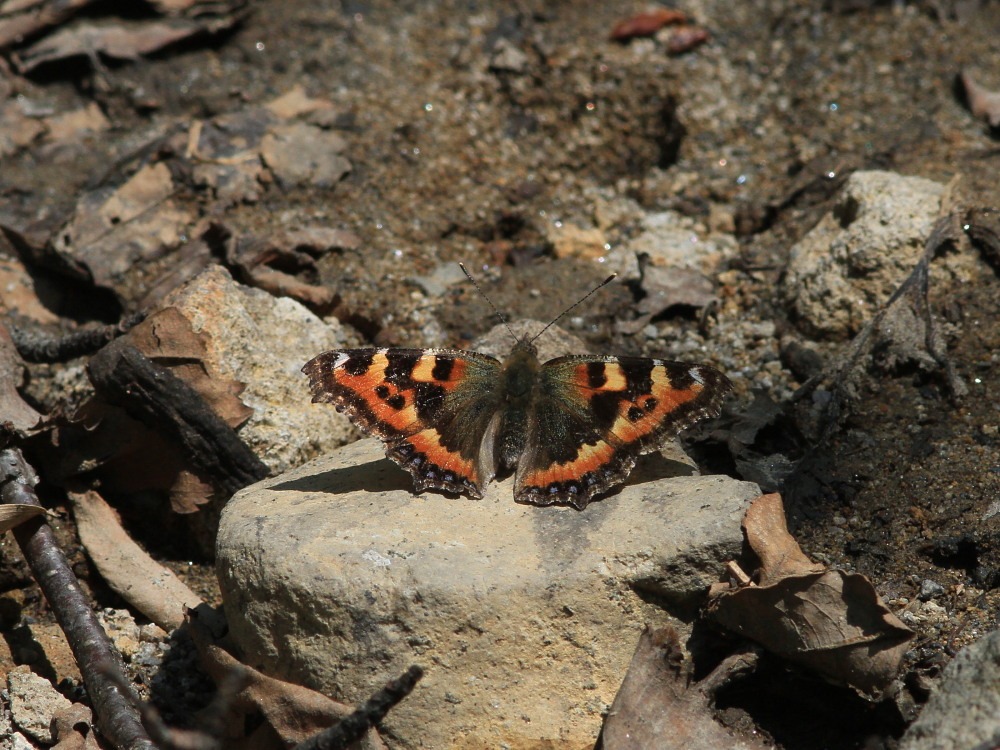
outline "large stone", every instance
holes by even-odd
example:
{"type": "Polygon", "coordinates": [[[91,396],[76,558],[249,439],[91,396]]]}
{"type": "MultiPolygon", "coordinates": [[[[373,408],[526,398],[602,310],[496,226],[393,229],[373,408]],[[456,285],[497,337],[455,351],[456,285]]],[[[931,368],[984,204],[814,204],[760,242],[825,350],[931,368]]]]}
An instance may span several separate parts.
{"type": "Polygon", "coordinates": [[[945,186],[924,178],[904,176],[889,172],[855,172],[846,182],[835,206],[793,249],[782,290],[783,296],[802,328],[811,334],[845,338],[856,334],[895,290],[922,255],[924,245],[938,216],[945,186]]]}
{"type": "Polygon", "coordinates": [[[349,441],[355,433],[347,419],[332,409],[318,409],[310,403],[308,382],[300,370],[302,365],[318,353],[344,345],[344,332],[335,320],[326,323],[294,299],[279,297],[236,283],[223,266],[213,265],[187,284],[169,295],[163,304],[176,306],[190,322],[194,331],[208,334],[207,365],[222,375],[247,384],[239,398],[254,411],[238,434],[274,472],[278,473],[349,441]]]}
{"type": "Polygon", "coordinates": [[[690,467],[647,455],[621,490],[579,511],[558,507],[540,508],[513,503],[511,478],[491,484],[483,500],[413,493],[411,476],[386,459],[377,440],[365,440],[236,494],[224,510],[218,534],[217,565],[231,634],[248,663],[273,675],[307,685],[354,704],[416,662],[427,670],[416,691],[391,712],[382,726],[392,748],[591,748],[626,670],[644,622],[664,623],[663,604],[689,605],[718,577],[722,564],[742,550],[741,518],[748,501],[760,493],[755,485],[719,476],[690,476],[690,467]]]}
{"type": "Polygon", "coordinates": [[[1000,683],[1000,630],[995,630],[976,642],[960,650],[943,671],[940,681],[917,720],[909,727],[901,742],[901,750],[964,750],[968,748],[996,747],[1000,739],[1000,692],[997,688],[1000,683]]]}

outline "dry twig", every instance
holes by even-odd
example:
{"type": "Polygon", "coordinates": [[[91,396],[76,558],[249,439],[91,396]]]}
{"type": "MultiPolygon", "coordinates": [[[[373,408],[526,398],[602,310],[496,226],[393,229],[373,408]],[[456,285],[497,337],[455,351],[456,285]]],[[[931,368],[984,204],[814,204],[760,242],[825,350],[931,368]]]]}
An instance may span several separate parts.
{"type": "MultiPolygon", "coordinates": [[[[136,712],[123,698],[117,687],[97,666],[110,663],[117,674],[122,674],[121,659],[93,612],[43,516],[38,516],[12,529],[15,538],[58,622],[64,633],[77,662],[97,717],[97,724],[103,735],[119,750],[149,750],[154,747],[139,722],[136,712]]],[[[40,505],[34,489],[38,481],[34,471],[17,448],[0,450],[0,502],[40,505]]]]}
{"type": "Polygon", "coordinates": [[[145,315],[141,313],[126,317],[121,323],[73,332],[59,337],[10,325],[9,329],[16,348],[21,357],[28,362],[42,362],[49,363],[62,362],[96,352],[112,340],[126,332],[144,319],[145,315]]]}
{"type": "Polygon", "coordinates": [[[422,667],[413,665],[402,676],[387,683],[385,687],[376,692],[358,709],[344,718],[332,727],[297,745],[293,750],[346,750],[350,744],[361,738],[365,732],[382,720],[391,709],[410,693],[423,675],[422,667]]]}

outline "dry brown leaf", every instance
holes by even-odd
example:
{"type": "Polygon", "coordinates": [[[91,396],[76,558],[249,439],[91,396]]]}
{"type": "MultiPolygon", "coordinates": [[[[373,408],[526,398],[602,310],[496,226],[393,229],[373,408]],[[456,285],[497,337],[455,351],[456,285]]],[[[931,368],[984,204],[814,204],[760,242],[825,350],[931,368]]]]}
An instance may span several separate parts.
{"type": "Polygon", "coordinates": [[[29,73],[41,66],[65,61],[72,58],[89,57],[98,54],[111,59],[132,61],[185,40],[217,33],[235,25],[241,18],[241,14],[232,13],[220,15],[208,15],[196,19],[176,18],[166,21],[119,21],[115,23],[81,23],[60,29],[43,38],[15,57],[19,73],[29,73]]]}
{"type": "Polygon", "coordinates": [[[804,575],[824,571],[824,566],[813,562],[806,556],[788,530],[780,494],[767,494],[755,500],[746,511],[742,524],[748,543],[761,562],[759,585],[768,585],[791,575],[804,575]]]}
{"type": "Polygon", "coordinates": [[[22,43],[24,39],[35,37],[40,31],[60,24],[72,17],[81,9],[98,1],[96,0],[22,0],[15,2],[5,2],[2,7],[3,17],[0,21],[0,50],[22,43]]]}
{"type": "Polygon", "coordinates": [[[330,288],[319,285],[310,284],[282,271],[264,266],[257,266],[250,271],[248,281],[254,286],[278,297],[290,297],[315,310],[328,311],[337,300],[337,296],[330,288]]]}
{"type": "Polygon", "coordinates": [[[135,265],[155,260],[168,251],[181,245],[196,216],[192,209],[179,207],[172,198],[175,189],[169,169],[163,163],[143,167],[123,184],[114,189],[100,188],[84,195],[77,204],[74,216],[67,225],[57,232],[51,247],[86,280],[114,290],[118,283],[135,265]]]}
{"type": "MultiPolygon", "coordinates": [[[[202,667],[217,684],[235,670],[242,670],[247,683],[232,705],[226,747],[235,750],[281,750],[303,741],[334,724],[354,709],[313,690],[267,676],[239,662],[224,648],[224,644],[211,633],[224,628],[211,626],[219,620],[218,613],[203,605],[190,618],[190,632],[199,654],[202,667]],[[261,715],[265,721],[258,726],[247,718],[261,715]],[[248,737],[244,732],[247,726],[256,726],[248,737]]],[[[374,728],[350,747],[354,750],[387,750],[374,728]]]]}
{"type": "Polygon", "coordinates": [[[7,423],[16,430],[27,431],[37,426],[41,419],[41,414],[22,399],[17,389],[22,383],[24,375],[24,364],[17,352],[6,326],[0,324],[0,423],[7,423]]]}
{"type": "Polygon", "coordinates": [[[646,263],[643,267],[641,280],[638,285],[644,296],[635,304],[640,317],[633,320],[617,322],[616,328],[626,334],[633,334],[639,332],[656,316],[674,307],[703,308],[717,299],[713,283],[702,273],[684,268],[665,268],[646,263]]]}
{"type": "Polygon", "coordinates": [[[658,750],[689,750],[693,748],[726,748],[736,750],[762,750],[771,746],[756,738],[741,738],[733,735],[714,718],[712,707],[713,692],[726,681],[730,674],[740,669],[738,662],[742,657],[725,662],[701,683],[691,683],[689,666],[685,661],[676,631],[669,627],[653,630],[647,626],[640,638],[626,675],[610,709],[602,731],[602,750],[637,750],[651,748],[658,750]]]}
{"type": "Polygon", "coordinates": [[[268,110],[281,119],[290,119],[321,110],[329,110],[334,108],[330,100],[312,98],[307,95],[303,86],[297,84],[284,94],[264,105],[268,110]]]}
{"type": "Polygon", "coordinates": [[[609,35],[612,40],[625,42],[634,38],[652,36],[665,25],[686,23],[687,16],[681,11],[661,7],[637,14],[616,23],[609,35]]]}
{"type": "Polygon", "coordinates": [[[276,122],[276,117],[265,108],[251,107],[246,109],[216,117],[206,121],[195,121],[187,134],[183,152],[191,167],[192,178],[195,184],[209,188],[214,192],[219,207],[240,203],[254,203],[260,198],[263,183],[270,178],[262,162],[259,150],[260,141],[268,126],[276,122]]]}
{"type": "Polygon", "coordinates": [[[959,76],[959,80],[963,87],[968,105],[971,112],[975,117],[983,119],[993,128],[1000,128],[1000,92],[987,90],[976,82],[968,71],[963,71],[959,76]]]}
{"type": "Polygon", "coordinates": [[[111,588],[140,612],[165,630],[171,631],[183,624],[186,610],[202,604],[201,599],[177,578],[175,574],[155,561],[131,539],[121,526],[116,512],[95,492],[69,493],[81,542],[98,571],[111,588]]]}
{"type": "Polygon", "coordinates": [[[887,687],[897,673],[908,643],[915,634],[886,608],[865,576],[824,568],[808,559],[787,531],[780,495],[767,495],[755,500],[743,520],[748,543],[761,561],[760,585],[716,586],[711,591],[705,614],[711,621],[756,642],[769,651],[818,672],[834,682],[848,685],[868,696],[874,696],[887,687]]]}
{"type": "Polygon", "coordinates": [[[111,127],[111,123],[96,103],[92,102],[85,107],[51,116],[45,119],[46,135],[46,140],[58,142],[63,142],[80,139],[84,135],[105,131],[111,127]]]}
{"type": "Polygon", "coordinates": [[[254,412],[238,399],[245,387],[244,383],[221,377],[216,373],[210,372],[206,364],[208,340],[205,334],[195,332],[190,321],[175,307],[167,307],[158,311],[130,330],[127,336],[129,342],[150,359],[170,368],[172,372],[194,389],[229,426],[236,428],[243,424],[254,412]]]}
{"type": "Polygon", "coordinates": [[[4,504],[0,506],[0,534],[6,532],[26,521],[39,515],[44,515],[45,509],[40,506],[25,504],[4,504]]]}
{"type": "MultiPolygon", "coordinates": [[[[30,145],[34,140],[45,132],[45,126],[37,119],[26,114],[23,107],[15,100],[4,101],[4,75],[0,69],[0,158],[10,155],[30,145]]],[[[0,238],[0,245],[5,244],[0,238]]]]}
{"type": "MultiPolygon", "coordinates": [[[[127,415],[123,409],[105,403],[97,396],[82,406],[74,416],[74,424],[58,434],[58,448],[51,457],[53,479],[63,479],[100,468],[101,479],[107,489],[118,492],[132,492],[151,489],[169,491],[172,509],[178,513],[192,513],[211,498],[213,490],[211,484],[189,471],[180,452],[175,445],[127,415]]],[[[168,368],[201,396],[217,415],[234,429],[243,424],[253,411],[239,400],[244,384],[210,371],[207,365],[207,336],[194,331],[190,322],[177,308],[169,307],[160,310],[129,331],[123,338],[147,357],[168,368]]]]}
{"type": "Polygon", "coordinates": [[[331,188],[351,170],[351,163],[340,154],[347,148],[347,144],[341,136],[306,123],[294,122],[289,124],[273,126],[261,141],[260,153],[263,161],[284,189],[307,183],[321,188],[331,188]]]}
{"type": "MultiPolygon", "coordinates": [[[[9,313],[14,312],[23,317],[44,325],[58,323],[61,318],[42,304],[36,292],[35,281],[2,231],[0,229],[0,288],[3,292],[0,296],[0,313],[9,313]]],[[[0,133],[4,125],[0,120],[0,133]]],[[[0,156],[4,152],[0,146],[0,156]]]]}
{"type": "Polygon", "coordinates": [[[338,249],[353,249],[360,246],[360,238],[348,231],[316,226],[264,236],[250,235],[231,237],[226,242],[226,261],[237,270],[238,278],[245,283],[263,289],[273,295],[291,297],[322,313],[328,312],[338,301],[337,295],[330,288],[308,281],[319,277],[314,258],[338,249]],[[307,280],[296,277],[294,273],[301,273],[307,280]]]}

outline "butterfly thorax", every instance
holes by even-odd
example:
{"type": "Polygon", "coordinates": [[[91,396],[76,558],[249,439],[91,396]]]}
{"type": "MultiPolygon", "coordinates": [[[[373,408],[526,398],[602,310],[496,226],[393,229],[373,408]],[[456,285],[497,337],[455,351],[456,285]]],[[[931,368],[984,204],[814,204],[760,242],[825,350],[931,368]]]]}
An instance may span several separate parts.
{"type": "Polygon", "coordinates": [[[536,349],[529,339],[525,338],[518,342],[503,363],[502,378],[504,398],[507,403],[516,403],[523,400],[530,400],[533,390],[537,384],[540,367],[536,349]]]}
{"type": "Polygon", "coordinates": [[[523,451],[528,430],[529,417],[533,403],[537,397],[537,391],[541,366],[537,356],[537,351],[531,340],[526,337],[519,340],[503,363],[502,370],[502,396],[505,407],[503,411],[497,441],[498,463],[501,467],[512,468],[523,451]]]}

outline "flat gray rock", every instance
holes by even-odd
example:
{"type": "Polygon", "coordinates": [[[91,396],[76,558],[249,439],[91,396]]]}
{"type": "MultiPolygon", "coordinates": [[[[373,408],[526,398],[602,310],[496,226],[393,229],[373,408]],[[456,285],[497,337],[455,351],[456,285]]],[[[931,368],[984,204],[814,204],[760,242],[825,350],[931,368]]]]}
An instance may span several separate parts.
{"type": "Polygon", "coordinates": [[[365,440],[237,493],[224,510],[218,534],[217,566],[231,632],[249,664],[355,704],[415,662],[427,670],[416,691],[391,713],[382,726],[391,748],[533,747],[591,748],[623,676],[644,622],[663,623],[668,617],[657,603],[689,603],[718,578],[724,562],[738,555],[742,546],[741,517],[749,501],[760,493],[756,485],[720,476],[690,476],[691,468],[654,454],[643,459],[622,489],[580,511],[559,507],[541,508],[514,504],[511,479],[490,485],[483,500],[413,492],[410,475],[385,458],[379,441],[365,440]]]}
{"type": "Polygon", "coordinates": [[[1000,692],[997,688],[1000,683],[1000,630],[991,633],[959,651],[943,671],[940,681],[917,720],[909,727],[901,742],[901,750],[967,750],[996,747],[1000,739],[1000,692]]]}

